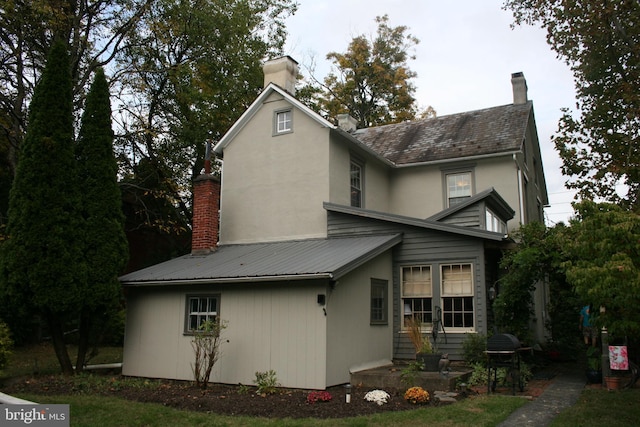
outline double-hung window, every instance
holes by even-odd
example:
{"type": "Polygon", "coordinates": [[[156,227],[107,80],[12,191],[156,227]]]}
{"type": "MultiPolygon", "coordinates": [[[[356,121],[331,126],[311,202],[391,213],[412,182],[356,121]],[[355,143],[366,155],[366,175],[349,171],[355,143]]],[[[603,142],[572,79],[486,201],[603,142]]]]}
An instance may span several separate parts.
{"type": "Polygon", "coordinates": [[[472,196],[473,187],[472,182],[472,174],[469,170],[465,172],[459,172],[446,174],[446,195],[448,206],[446,207],[451,207],[463,202],[468,198],[472,196]]]}
{"type": "Polygon", "coordinates": [[[444,328],[474,328],[474,322],[473,279],[472,268],[472,264],[447,264],[441,265],[442,299],[442,320],[444,328]]]}
{"type": "Polygon", "coordinates": [[[485,218],[486,226],[486,230],[496,232],[502,233],[506,233],[507,229],[505,221],[501,220],[498,216],[489,209],[486,209],[486,220],[485,218]]]}
{"type": "Polygon", "coordinates": [[[209,321],[215,322],[218,319],[220,295],[188,295],[186,299],[187,301],[185,333],[196,333],[204,322],[209,321]]]}
{"type": "Polygon", "coordinates": [[[405,266],[401,268],[401,294],[403,315],[405,320],[413,318],[420,321],[423,327],[430,327],[433,321],[432,294],[432,282],[431,267],[427,265],[419,265],[417,266],[405,266]]]}

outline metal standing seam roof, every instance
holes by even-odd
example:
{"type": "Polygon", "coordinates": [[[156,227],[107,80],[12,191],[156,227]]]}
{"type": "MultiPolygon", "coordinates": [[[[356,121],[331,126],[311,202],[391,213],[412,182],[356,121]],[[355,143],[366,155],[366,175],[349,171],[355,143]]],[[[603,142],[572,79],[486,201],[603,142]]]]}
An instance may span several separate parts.
{"type": "Polygon", "coordinates": [[[353,136],[397,166],[446,160],[500,153],[507,153],[520,150],[525,137],[527,126],[532,108],[532,101],[522,104],[512,104],[415,121],[361,129],[354,132],[353,136]]]}
{"type": "Polygon", "coordinates": [[[123,285],[158,285],[167,284],[224,283],[323,278],[335,280],[401,242],[402,238],[401,234],[316,239],[248,244],[220,245],[216,251],[206,255],[186,255],[119,277],[123,285]]]}

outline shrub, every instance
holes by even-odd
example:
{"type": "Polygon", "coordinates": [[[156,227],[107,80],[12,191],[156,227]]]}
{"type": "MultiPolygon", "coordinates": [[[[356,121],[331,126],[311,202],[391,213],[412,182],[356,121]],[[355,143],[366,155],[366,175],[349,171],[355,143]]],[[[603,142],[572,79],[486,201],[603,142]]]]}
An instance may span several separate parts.
{"type": "Polygon", "coordinates": [[[483,334],[477,334],[466,334],[462,344],[463,350],[463,356],[466,363],[471,366],[476,364],[483,363],[487,360],[484,351],[486,351],[487,336],[483,334]]]}
{"type": "Polygon", "coordinates": [[[10,331],[8,327],[4,322],[0,321],[0,370],[4,369],[7,363],[13,347],[13,341],[11,337],[10,331]]]}
{"type": "MultiPolygon", "coordinates": [[[[468,382],[469,385],[475,386],[488,384],[488,370],[485,364],[478,363],[471,366],[474,369],[468,382]]],[[[529,365],[521,361],[520,366],[520,375],[522,380],[525,385],[533,376],[529,365]]],[[[505,367],[501,367],[497,369],[497,377],[496,384],[506,384],[510,378],[509,377],[509,369],[505,367]]],[[[492,380],[493,378],[493,369],[492,371],[492,380]]]]}
{"type": "Polygon", "coordinates": [[[414,385],[418,372],[424,370],[424,364],[418,361],[411,361],[407,366],[407,367],[402,369],[400,375],[400,380],[406,387],[410,387],[414,385]]]}
{"type": "Polygon", "coordinates": [[[194,336],[191,342],[195,355],[195,360],[192,368],[196,384],[203,389],[206,389],[208,382],[209,382],[212,370],[220,355],[220,348],[222,331],[226,328],[226,323],[218,319],[214,321],[206,321],[201,324],[194,336]]]}
{"type": "Polygon", "coordinates": [[[308,394],[307,399],[307,403],[312,404],[318,402],[326,402],[332,400],[332,396],[329,392],[325,391],[313,391],[308,394]]]}
{"type": "Polygon", "coordinates": [[[405,400],[413,404],[424,403],[428,403],[430,399],[430,395],[427,391],[420,387],[411,387],[405,392],[404,397],[405,400]]]}
{"type": "Polygon", "coordinates": [[[266,372],[255,372],[256,378],[254,382],[257,386],[257,394],[271,394],[275,393],[276,389],[279,385],[277,379],[276,373],[274,370],[270,370],[266,372]]]}

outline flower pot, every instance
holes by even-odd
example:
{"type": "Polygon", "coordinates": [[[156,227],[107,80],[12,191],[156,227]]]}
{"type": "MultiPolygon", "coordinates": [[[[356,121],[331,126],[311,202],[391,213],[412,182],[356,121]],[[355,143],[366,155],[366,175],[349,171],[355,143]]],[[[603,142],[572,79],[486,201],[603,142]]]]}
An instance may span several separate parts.
{"type": "Polygon", "coordinates": [[[623,388],[626,380],[624,377],[616,376],[606,376],[605,379],[605,383],[608,390],[619,390],[623,388]]]}
{"type": "Polygon", "coordinates": [[[416,353],[416,360],[422,363],[424,367],[423,370],[429,372],[437,372],[439,369],[439,362],[441,358],[442,354],[438,353],[416,353]]]}
{"type": "Polygon", "coordinates": [[[587,369],[585,372],[588,383],[593,384],[601,384],[602,382],[602,371],[600,370],[587,369]]]}

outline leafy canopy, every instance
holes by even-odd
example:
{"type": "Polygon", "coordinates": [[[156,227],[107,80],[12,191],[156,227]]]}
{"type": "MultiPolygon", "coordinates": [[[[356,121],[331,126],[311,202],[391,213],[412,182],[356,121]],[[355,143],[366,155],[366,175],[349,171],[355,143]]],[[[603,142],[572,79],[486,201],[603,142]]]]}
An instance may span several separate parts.
{"type": "Polygon", "coordinates": [[[416,58],[409,51],[420,42],[417,38],[407,33],[407,26],[389,27],[389,17],[385,15],[374,20],[378,25],[376,36],[370,38],[364,35],[360,35],[352,39],[345,53],[331,52],[326,57],[333,62],[332,72],[326,77],[321,88],[316,87],[315,91],[307,87],[302,89],[301,98],[317,96],[316,100],[309,103],[328,117],[334,118],[341,114],[348,113],[357,120],[359,128],[400,122],[417,118],[418,110],[415,98],[415,87],[411,80],[416,77],[416,73],[410,70],[408,61],[416,58]]]}
{"type": "Polygon", "coordinates": [[[600,1],[592,0],[507,0],[504,7],[513,10],[516,23],[539,24],[547,30],[547,41],[560,58],[564,59],[573,71],[578,103],[576,113],[566,109],[559,123],[559,129],[553,141],[563,161],[562,172],[570,178],[566,186],[579,190],[578,197],[589,201],[598,198],[638,210],[640,201],[640,90],[640,8],[640,2],[633,0],[600,1]],[[620,196],[616,191],[616,184],[626,184],[628,194],[620,196]]]}

